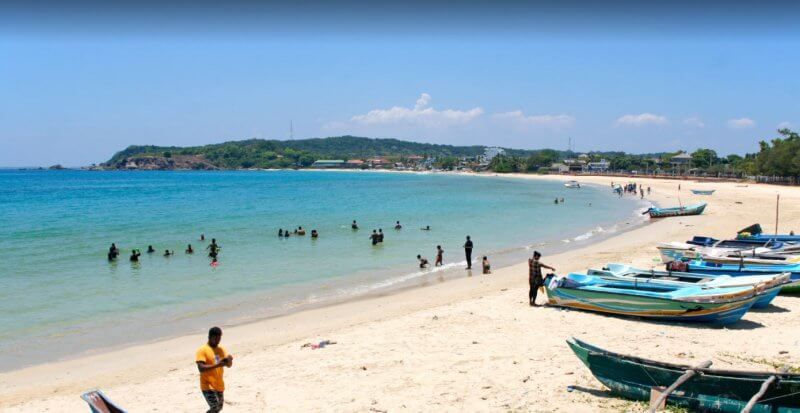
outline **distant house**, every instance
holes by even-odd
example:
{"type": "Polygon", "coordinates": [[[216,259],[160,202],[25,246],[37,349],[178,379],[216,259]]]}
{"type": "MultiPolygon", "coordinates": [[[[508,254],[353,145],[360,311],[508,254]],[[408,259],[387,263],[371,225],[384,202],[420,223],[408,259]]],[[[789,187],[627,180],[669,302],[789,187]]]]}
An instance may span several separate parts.
{"type": "Polygon", "coordinates": [[[355,159],[351,159],[347,161],[346,160],[345,167],[352,168],[360,168],[366,164],[363,160],[355,159]]]}
{"type": "Polygon", "coordinates": [[[370,167],[375,168],[385,168],[390,166],[391,164],[387,159],[381,158],[374,158],[366,161],[366,162],[370,167]]]}
{"type": "Polygon", "coordinates": [[[341,168],[345,167],[345,160],[316,160],[311,166],[311,168],[323,169],[332,168],[341,168]]]}
{"type": "Polygon", "coordinates": [[[692,159],[691,155],[684,152],[681,152],[674,156],[670,160],[670,164],[672,165],[673,169],[680,173],[682,169],[686,170],[692,159]]]}
{"type": "Polygon", "coordinates": [[[610,168],[610,162],[605,159],[602,159],[598,162],[588,162],[586,165],[586,170],[590,172],[607,172],[610,168]]]}
{"type": "Polygon", "coordinates": [[[484,150],[484,154],[478,157],[480,165],[487,165],[496,157],[505,154],[505,149],[498,147],[486,147],[484,150]]]}
{"type": "Polygon", "coordinates": [[[553,163],[549,168],[552,172],[563,173],[569,172],[569,166],[566,165],[562,163],[553,163]]]}
{"type": "Polygon", "coordinates": [[[569,172],[582,172],[586,164],[586,161],[579,159],[564,159],[563,164],[567,166],[569,172]]]}

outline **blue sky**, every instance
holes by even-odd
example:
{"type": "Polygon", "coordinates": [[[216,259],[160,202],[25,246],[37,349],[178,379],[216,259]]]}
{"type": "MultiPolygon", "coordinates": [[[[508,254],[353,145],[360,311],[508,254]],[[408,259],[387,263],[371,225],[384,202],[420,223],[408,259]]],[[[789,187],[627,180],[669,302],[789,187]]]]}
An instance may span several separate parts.
{"type": "Polygon", "coordinates": [[[454,144],[481,144],[525,148],[566,148],[570,136],[575,150],[617,150],[649,152],[710,147],[723,154],[754,152],[760,139],[775,137],[779,125],[800,128],[800,35],[788,30],[683,31],[677,26],[667,30],[584,28],[579,32],[564,30],[505,30],[471,27],[467,18],[455,29],[412,24],[405,33],[397,23],[386,31],[375,25],[359,30],[321,29],[304,20],[285,30],[226,30],[219,32],[190,29],[166,32],[142,30],[5,30],[0,36],[0,166],[81,165],[103,161],[129,144],[194,145],[249,138],[287,139],[292,120],[295,138],[354,135],[454,144]]]}

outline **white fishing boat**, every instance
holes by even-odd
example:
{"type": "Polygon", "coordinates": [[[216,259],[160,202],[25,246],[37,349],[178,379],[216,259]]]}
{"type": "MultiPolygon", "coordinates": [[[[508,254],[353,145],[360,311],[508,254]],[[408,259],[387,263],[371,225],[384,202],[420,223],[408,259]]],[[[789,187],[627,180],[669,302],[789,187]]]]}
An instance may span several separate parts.
{"type": "Polygon", "coordinates": [[[572,180],[565,183],[564,186],[568,188],[575,188],[577,189],[581,187],[579,182],[575,181],[576,180],[572,180]]]}

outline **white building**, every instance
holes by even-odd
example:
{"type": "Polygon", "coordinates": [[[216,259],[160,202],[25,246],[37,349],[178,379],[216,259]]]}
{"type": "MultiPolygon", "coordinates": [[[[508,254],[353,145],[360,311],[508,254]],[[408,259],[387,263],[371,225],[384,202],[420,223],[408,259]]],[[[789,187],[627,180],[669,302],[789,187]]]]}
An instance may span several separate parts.
{"type": "Polygon", "coordinates": [[[498,147],[485,147],[484,153],[481,157],[480,162],[483,165],[488,165],[492,159],[499,155],[504,155],[506,151],[502,148],[498,147]]]}

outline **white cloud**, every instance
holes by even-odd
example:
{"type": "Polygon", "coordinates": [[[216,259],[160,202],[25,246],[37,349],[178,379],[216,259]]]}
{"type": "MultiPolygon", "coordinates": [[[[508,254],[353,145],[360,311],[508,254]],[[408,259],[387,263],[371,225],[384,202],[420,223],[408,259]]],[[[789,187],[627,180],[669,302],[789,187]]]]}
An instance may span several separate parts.
{"type": "Polygon", "coordinates": [[[783,121],[785,122],[782,122],[777,125],[777,129],[781,130],[782,129],[789,129],[793,128],[793,124],[787,121],[783,121]]]}
{"type": "Polygon", "coordinates": [[[693,116],[695,117],[690,117],[683,120],[683,124],[689,127],[694,128],[700,129],[705,127],[705,123],[699,117],[693,116]]]}
{"type": "Polygon", "coordinates": [[[622,116],[615,121],[615,126],[634,126],[638,127],[650,124],[655,125],[665,125],[669,123],[666,117],[650,113],[643,113],[638,115],[628,114],[622,116]]]}
{"type": "Polygon", "coordinates": [[[749,118],[743,117],[744,118],[733,119],[727,120],[727,126],[731,129],[735,129],[739,130],[749,128],[755,126],[755,121],[749,118]]]}
{"type": "Polygon", "coordinates": [[[461,124],[469,122],[481,116],[484,112],[483,108],[477,107],[465,111],[450,109],[438,110],[430,106],[431,96],[426,93],[422,93],[413,108],[409,108],[397,106],[387,109],[374,109],[365,114],[353,116],[350,120],[351,122],[364,125],[370,125],[400,123],[419,124],[430,126],[435,126],[453,124],[461,124]]]}
{"type": "Polygon", "coordinates": [[[575,118],[565,114],[551,115],[553,114],[535,115],[525,116],[522,111],[518,110],[514,111],[493,114],[491,118],[498,120],[514,122],[515,124],[523,126],[550,127],[548,128],[559,129],[566,128],[572,126],[575,122],[575,118]]]}

